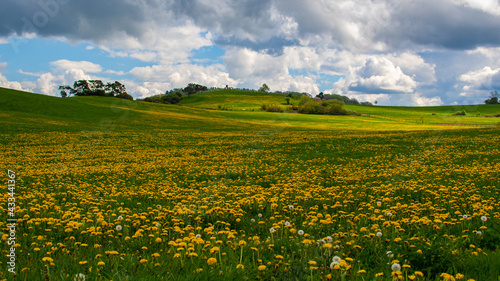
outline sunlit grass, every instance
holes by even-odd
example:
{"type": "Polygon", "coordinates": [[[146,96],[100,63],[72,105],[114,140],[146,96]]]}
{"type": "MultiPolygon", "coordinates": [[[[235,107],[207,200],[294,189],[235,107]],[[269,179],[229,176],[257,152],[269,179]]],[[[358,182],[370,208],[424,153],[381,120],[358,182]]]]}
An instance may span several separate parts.
{"type": "MultiPolygon", "coordinates": [[[[500,193],[498,183],[500,160],[498,128],[460,128],[357,116],[316,116],[299,114],[208,110],[92,97],[63,99],[2,92],[0,143],[4,169],[15,170],[17,175],[17,280],[73,280],[81,273],[89,280],[332,280],[414,280],[442,280],[449,275],[458,280],[498,280],[500,233],[500,193]],[[21,97],[27,104],[20,105],[20,101],[9,101],[21,97]],[[36,107],[37,98],[45,108],[36,107]]],[[[4,192],[0,209],[5,215],[8,194],[4,192]]],[[[2,269],[0,279],[15,280],[9,272],[2,269]]],[[[5,228],[5,218],[0,224],[5,228]]]]}

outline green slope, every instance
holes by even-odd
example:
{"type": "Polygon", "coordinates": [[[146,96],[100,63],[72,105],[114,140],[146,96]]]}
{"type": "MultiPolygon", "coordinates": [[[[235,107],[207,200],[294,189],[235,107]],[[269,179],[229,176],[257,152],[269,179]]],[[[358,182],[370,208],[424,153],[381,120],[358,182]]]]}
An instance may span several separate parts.
{"type": "MultiPolygon", "coordinates": [[[[124,130],[140,132],[146,130],[172,130],[179,129],[203,132],[232,131],[273,127],[291,130],[411,130],[454,128],[449,126],[434,125],[431,123],[488,124],[497,124],[500,119],[473,115],[461,116],[450,115],[463,107],[397,107],[361,106],[347,105],[346,107],[365,115],[363,116],[324,116],[289,113],[273,113],[263,112],[258,109],[262,103],[285,103],[283,95],[233,90],[226,90],[196,94],[184,100],[181,105],[167,105],[100,97],[82,97],[60,98],[0,88],[0,111],[2,132],[48,131],[98,131],[103,132],[124,130]],[[231,110],[214,110],[205,108],[217,108],[218,104],[231,110]]],[[[463,106],[469,112],[480,112],[484,114],[493,114],[500,113],[500,106],[488,105],[463,106]]]]}

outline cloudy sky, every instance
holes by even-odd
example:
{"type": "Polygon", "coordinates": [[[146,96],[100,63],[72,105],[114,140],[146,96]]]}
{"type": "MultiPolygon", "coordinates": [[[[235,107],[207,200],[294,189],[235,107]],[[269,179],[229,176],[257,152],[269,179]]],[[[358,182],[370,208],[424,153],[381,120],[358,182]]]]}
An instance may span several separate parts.
{"type": "Polygon", "coordinates": [[[229,86],[256,89],[265,82],[274,91],[301,91],[315,95],[320,92],[341,94],[385,105],[441,105],[482,103],[493,89],[500,89],[500,4],[498,0],[221,0],[156,0],[144,1],[122,0],[5,0],[0,11],[0,86],[58,96],[57,86],[81,79],[100,79],[104,81],[120,81],[126,85],[129,93],[138,98],[163,93],[167,90],[193,83],[219,87],[229,86]]]}

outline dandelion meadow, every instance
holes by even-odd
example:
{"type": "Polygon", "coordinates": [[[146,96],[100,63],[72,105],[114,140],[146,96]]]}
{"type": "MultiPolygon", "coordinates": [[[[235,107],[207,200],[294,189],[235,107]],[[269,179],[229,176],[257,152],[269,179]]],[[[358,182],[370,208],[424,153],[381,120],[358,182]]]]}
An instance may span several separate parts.
{"type": "MultiPolygon", "coordinates": [[[[495,127],[444,126],[430,123],[447,123],[463,118],[460,123],[494,122],[482,117],[450,117],[452,112],[438,112],[438,107],[422,113],[422,109],[361,107],[355,110],[368,116],[320,116],[252,111],[223,111],[95,97],[58,98],[0,89],[0,140],[4,191],[1,195],[2,254],[0,279],[7,280],[499,280],[500,252],[499,128],[495,127]],[[9,246],[7,170],[15,171],[16,234],[14,245],[9,246]],[[15,273],[8,272],[10,247],[15,248],[15,273]],[[437,121],[418,123],[422,114],[437,121]],[[439,122],[440,114],[451,119],[439,122]]],[[[478,106],[478,111],[494,111],[494,107],[478,106]]]]}

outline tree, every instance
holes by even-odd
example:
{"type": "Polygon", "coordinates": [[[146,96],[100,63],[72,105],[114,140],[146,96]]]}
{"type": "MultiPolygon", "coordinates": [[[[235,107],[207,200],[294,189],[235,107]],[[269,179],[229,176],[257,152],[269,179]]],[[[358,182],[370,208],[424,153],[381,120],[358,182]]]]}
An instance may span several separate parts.
{"type": "Polygon", "coordinates": [[[287,96],[285,99],[288,106],[290,103],[290,97],[287,96]]]}
{"type": "Polygon", "coordinates": [[[485,104],[499,104],[499,100],[500,94],[499,95],[498,91],[494,91],[490,92],[490,98],[484,101],[485,104]]]}
{"type": "Polygon", "coordinates": [[[61,97],[68,97],[68,95],[73,94],[73,89],[69,86],[65,85],[61,85],[60,87],[59,85],[59,90],[61,90],[60,93],[61,97]]]}
{"type": "Polygon", "coordinates": [[[126,99],[133,100],[133,97],[127,93],[124,85],[117,81],[113,83],[107,83],[106,85],[100,80],[79,80],[74,82],[73,87],[67,85],[63,85],[59,86],[60,94],[63,98],[71,95],[78,96],[91,96],[91,95],[116,97],[126,99]]]}
{"type": "Polygon", "coordinates": [[[267,84],[264,83],[261,87],[260,86],[259,92],[263,92],[267,93],[270,89],[267,84]]]}
{"type": "Polygon", "coordinates": [[[323,92],[321,92],[317,95],[315,96],[319,98],[321,99],[324,99],[325,97],[323,92]]]}
{"type": "Polygon", "coordinates": [[[208,89],[206,86],[198,85],[200,84],[189,83],[183,90],[183,92],[187,94],[189,96],[193,94],[205,91],[209,90],[208,89]]]}
{"type": "Polygon", "coordinates": [[[108,82],[105,87],[105,91],[107,96],[114,96],[118,97],[128,95],[125,85],[124,85],[117,81],[116,81],[112,83],[110,82],[108,82]]]}

